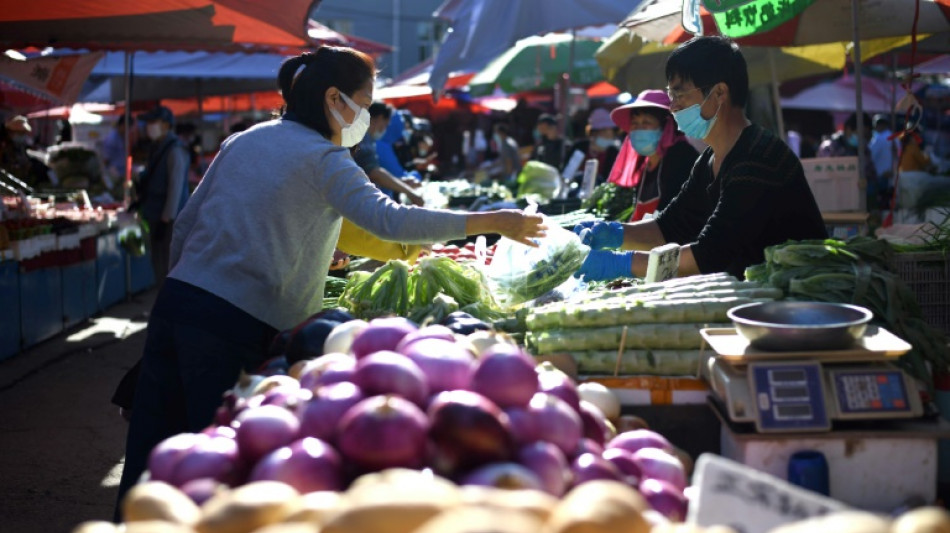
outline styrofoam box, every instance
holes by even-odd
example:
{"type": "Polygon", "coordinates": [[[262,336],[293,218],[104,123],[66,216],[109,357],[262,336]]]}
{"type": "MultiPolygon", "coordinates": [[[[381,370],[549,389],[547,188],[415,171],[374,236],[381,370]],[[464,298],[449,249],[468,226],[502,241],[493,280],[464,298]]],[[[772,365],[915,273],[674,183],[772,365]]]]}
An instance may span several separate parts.
{"type": "Polygon", "coordinates": [[[807,180],[821,212],[855,211],[859,209],[860,190],[859,185],[858,158],[854,156],[846,157],[808,158],[801,160],[807,180]]]}

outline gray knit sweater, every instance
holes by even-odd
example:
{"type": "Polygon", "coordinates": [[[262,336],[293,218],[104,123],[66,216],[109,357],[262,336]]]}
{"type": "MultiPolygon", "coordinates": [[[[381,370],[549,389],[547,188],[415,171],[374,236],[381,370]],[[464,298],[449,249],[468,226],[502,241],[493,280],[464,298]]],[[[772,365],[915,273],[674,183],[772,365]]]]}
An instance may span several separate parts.
{"type": "Polygon", "coordinates": [[[288,329],[320,309],[326,277],[344,217],[385,240],[413,243],[427,243],[465,237],[465,214],[403,206],[381,193],[358,167],[346,149],[333,144],[317,132],[298,123],[282,119],[263,123],[227,139],[199,185],[175,222],[169,276],[209,291],[277,329],[288,329]]]}

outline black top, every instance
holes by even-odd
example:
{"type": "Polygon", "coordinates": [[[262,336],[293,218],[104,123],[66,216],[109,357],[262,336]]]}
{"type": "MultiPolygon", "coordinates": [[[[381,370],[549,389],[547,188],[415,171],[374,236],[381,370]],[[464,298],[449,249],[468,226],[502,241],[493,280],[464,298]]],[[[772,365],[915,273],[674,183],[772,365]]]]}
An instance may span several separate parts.
{"type": "Polygon", "coordinates": [[[689,176],[699,154],[697,150],[684,139],[670,146],[664,154],[660,164],[655,169],[644,172],[641,182],[641,190],[638,194],[640,201],[648,201],[659,196],[659,202],[656,211],[664,209],[679,192],[689,176]],[[658,172],[660,174],[658,183],[657,176],[658,172]]]}
{"type": "Polygon", "coordinates": [[[569,156],[567,143],[564,139],[559,137],[554,139],[543,137],[540,142],[534,148],[529,158],[531,160],[539,161],[547,164],[559,170],[562,170],[568,156],[569,156]]]}
{"type": "Polygon", "coordinates": [[[742,279],[746,267],[764,262],[764,249],[768,246],[783,243],[789,240],[822,239],[827,237],[827,231],[799,160],[783,141],[759,126],[751,125],[744,129],[736,143],[722,163],[718,177],[713,176],[711,164],[712,149],[708,148],[701,154],[680,194],[657,217],[657,223],[667,242],[689,244],[700,271],[706,273],[725,271],[742,279]]]}

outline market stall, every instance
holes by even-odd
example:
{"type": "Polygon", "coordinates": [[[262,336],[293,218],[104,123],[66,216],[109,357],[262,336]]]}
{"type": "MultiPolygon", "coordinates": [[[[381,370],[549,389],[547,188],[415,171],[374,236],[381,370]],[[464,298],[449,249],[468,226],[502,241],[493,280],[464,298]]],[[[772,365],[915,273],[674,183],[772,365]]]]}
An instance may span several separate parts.
{"type": "Polygon", "coordinates": [[[154,283],[150,262],[141,240],[141,229],[134,217],[117,208],[90,207],[85,190],[60,191],[46,195],[35,194],[5,195],[0,213],[0,293],[4,302],[0,324],[0,359],[5,359],[73,327],[131,296],[150,288],[154,283]]]}

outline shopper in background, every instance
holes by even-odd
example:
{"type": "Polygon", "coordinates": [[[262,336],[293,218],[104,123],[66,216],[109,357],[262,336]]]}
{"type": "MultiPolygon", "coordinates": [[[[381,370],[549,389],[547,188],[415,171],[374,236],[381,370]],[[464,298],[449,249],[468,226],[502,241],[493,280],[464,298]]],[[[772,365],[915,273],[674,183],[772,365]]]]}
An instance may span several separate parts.
{"type": "Polygon", "coordinates": [[[539,116],[535,130],[537,135],[534,148],[529,158],[531,160],[543,162],[561,171],[567,162],[566,158],[569,154],[567,142],[560,134],[556,117],[546,113],[539,116]]]}
{"type": "Polygon", "coordinates": [[[226,140],[175,225],[171,269],[150,314],[143,360],[128,434],[124,467],[118,494],[119,503],[145,470],[149,451],[163,439],[181,432],[199,432],[210,424],[224,392],[235,384],[242,370],[253,371],[265,360],[268,345],[279,331],[292,327],[321,309],[324,287],[343,217],[387,240],[414,243],[446,241],[484,233],[497,233],[528,246],[545,232],[541,217],[514,210],[468,213],[398,205],[381,192],[353,160],[349,150],[363,139],[369,127],[376,65],[370,56],[347,47],[324,47],[284,60],[277,79],[287,108],[282,118],[260,123],[226,140]]]}
{"type": "Polygon", "coordinates": [[[393,198],[398,200],[400,194],[405,194],[411,203],[418,206],[424,205],[424,201],[401,177],[405,174],[401,171],[398,178],[382,166],[377,151],[378,141],[382,139],[390,125],[393,114],[393,108],[386,103],[374,102],[368,109],[370,117],[370,124],[366,134],[354,151],[354,160],[367,175],[369,179],[388,195],[393,198]]]}
{"type": "Polygon", "coordinates": [[[146,133],[151,143],[146,167],[140,175],[136,186],[137,198],[136,205],[143,220],[148,224],[151,258],[156,284],[160,287],[168,273],[173,224],[189,197],[188,176],[191,160],[187,149],[173,131],[175,121],[171,110],[163,106],[159,106],[139,117],[146,125],[146,133]]]}
{"type": "Polygon", "coordinates": [[[492,146],[497,156],[487,171],[490,178],[503,184],[513,186],[517,180],[517,176],[521,169],[522,163],[520,156],[519,147],[515,139],[509,135],[509,124],[502,122],[493,124],[492,146]]]}
{"type": "Polygon", "coordinates": [[[873,117],[874,130],[869,145],[869,154],[874,167],[877,181],[878,199],[881,208],[887,208],[893,187],[893,169],[895,158],[900,149],[900,142],[894,138],[890,126],[890,119],[888,115],[878,114],[873,117]]]}
{"type": "MultiPolygon", "coordinates": [[[[101,154],[106,171],[113,184],[120,183],[125,180],[127,164],[126,138],[127,120],[126,116],[122,115],[115,122],[112,128],[103,140],[101,146],[101,154]]],[[[134,127],[129,132],[131,146],[137,143],[137,131],[134,127]]]]}
{"type": "Polygon", "coordinates": [[[579,151],[585,155],[585,160],[594,159],[598,161],[598,172],[597,185],[606,181],[618,155],[620,146],[617,137],[615,123],[611,120],[609,111],[602,108],[598,108],[593,110],[589,116],[585,131],[586,137],[575,142],[571,150],[569,150],[568,159],[575,151],[579,151]]]}
{"type": "MultiPolygon", "coordinates": [[[[378,161],[381,168],[410,188],[416,188],[420,182],[417,173],[407,172],[404,166],[403,159],[408,153],[407,140],[411,134],[411,130],[407,130],[405,125],[406,113],[392,109],[388,122],[375,142],[378,161]]],[[[389,188],[389,190],[395,192],[395,189],[389,188]]]]}
{"type": "Polygon", "coordinates": [[[628,224],[610,223],[582,224],[574,228],[593,249],[577,274],[589,280],[605,280],[629,276],[645,277],[650,249],[670,243],[679,244],[678,276],[723,272],[742,278],[746,267],[763,262],[765,247],[790,240],[821,239],[828,237],[825,226],[799,160],[783,141],[768,130],[750,122],[744,112],[749,92],[747,66],[739,47],[727,37],[695,37],[672,52],[666,63],[670,108],[679,129],[691,138],[703,140],[708,146],[697,159],[680,193],[653,219],[628,224]],[[613,252],[606,248],[620,248],[630,251],[613,252]]]}
{"type": "Polygon", "coordinates": [[[930,172],[933,170],[933,166],[932,161],[928,155],[922,148],[923,142],[918,128],[904,134],[901,141],[902,146],[899,165],[900,171],[905,172],[915,171],[930,172]]]}
{"type": "Polygon", "coordinates": [[[26,116],[18,115],[6,121],[4,125],[4,134],[0,140],[0,168],[9,173],[30,187],[34,187],[46,180],[46,176],[41,175],[37,163],[27,154],[27,148],[31,146],[33,140],[31,127],[26,116]]]}
{"type": "Polygon", "coordinates": [[[637,187],[635,209],[630,221],[635,222],[664,209],[679,192],[688,177],[694,163],[699,154],[683,133],[677,130],[676,122],[669,110],[671,101],[664,90],[645,90],[640,93],[634,102],[615,108],[610,115],[611,119],[622,131],[627,132],[627,141],[622,148],[610,173],[610,181],[621,186],[637,187]]]}

